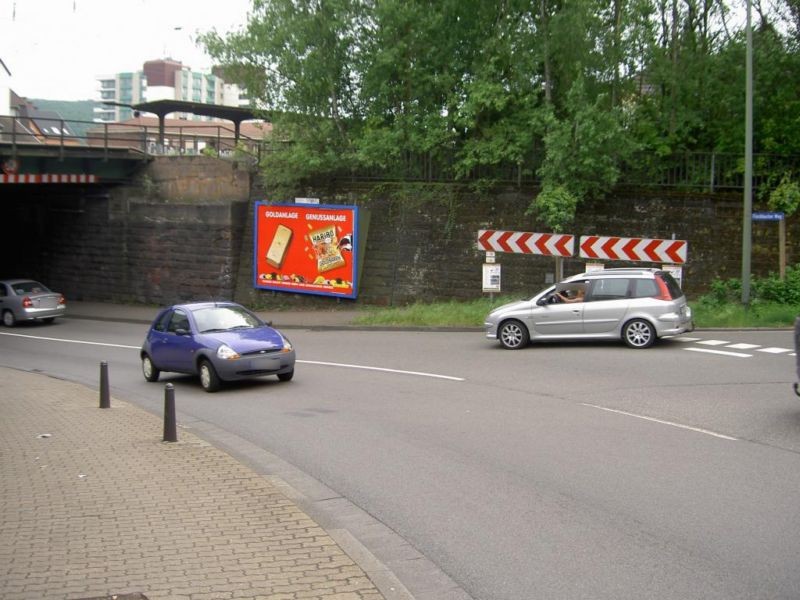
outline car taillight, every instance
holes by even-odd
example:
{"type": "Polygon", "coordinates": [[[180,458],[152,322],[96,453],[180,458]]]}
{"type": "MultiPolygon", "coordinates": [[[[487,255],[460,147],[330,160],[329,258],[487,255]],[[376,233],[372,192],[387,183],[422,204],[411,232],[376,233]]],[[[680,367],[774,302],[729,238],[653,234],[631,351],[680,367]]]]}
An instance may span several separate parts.
{"type": "Polygon", "coordinates": [[[62,295],[60,295],[58,302],[59,305],[64,305],[66,304],[66,300],[64,296],[62,295]]]}
{"type": "Polygon", "coordinates": [[[659,277],[656,277],[656,281],[659,289],[659,295],[656,296],[656,299],[664,300],[665,301],[669,301],[673,299],[669,291],[669,289],[665,281],[659,277]]]}
{"type": "Polygon", "coordinates": [[[27,296],[22,299],[22,306],[25,308],[30,308],[34,305],[33,304],[32,300],[27,296]]]}

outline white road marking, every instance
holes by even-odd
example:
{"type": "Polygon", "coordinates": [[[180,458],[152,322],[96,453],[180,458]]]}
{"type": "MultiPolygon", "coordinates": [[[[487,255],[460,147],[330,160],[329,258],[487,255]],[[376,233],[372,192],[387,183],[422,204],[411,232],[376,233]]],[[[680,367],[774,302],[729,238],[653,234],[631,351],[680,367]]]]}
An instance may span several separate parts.
{"type": "Polygon", "coordinates": [[[297,360],[298,363],[310,364],[348,368],[388,372],[398,374],[422,376],[427,377],[443,379],[454,381],[465,381],[464,378],[450,376],[431,373],[412,371],[401,370],[388,368],[349,364],[319,361],[297,360]]]}
{"type": "Polygon", "coordinates": [[[47,341],[52,341],[77,344],[91,345],[127,349],[133,349],[137,350],[141,348],[140,346],[133,346],[118,344],[95,342],[90,341],[74,340],[59,338],[54,338],[38,336],[10,333],[0,332],[1,335],[47,341]]]}
{"type": "Polygon", "coordinates": [[[689,430],[719,438],[738,442],[738,438],[733,437],[708,430],[687,425],[664,420],[637,414],[610,408],[592,404],[582,403],[585,406],[623,415],[641,419],[683,429],[689,430]]]}
{"type": "Polygon", "coordinates": [[[704,340],[697,343],[702,345],[717,346],[727,345],[731,343],[729,341],[717,340],[712,339],[710,340],[704,340]]]}
{"type": "Polygon", "coordinates": [[[756,351],[765,353],[776,354],[783,354],[791,352],[791,349],[776,347],[768,347],[766,348],[762,348],[756,351]]]}
{"type": "Polygon", "coordinates": [[[682,336],[664,336],[679,342],[697,342],[701,340],[703,338],[689,337],[684,336],[680,335],[682,336]]]}
{"type": "Polygon", "coordinates": [[[748,358],[754,356],[751,354],[740,353],[718,350],[707,349],[697,348],[684,348],[684,350],[696,352],[707,353],[728,356],[742,358],[748,358]]]}
{"type": "Polygon", "coordinates": [[[736,344],[732,344],[725,347],[732,349],[747,350],[762,347],[757,344],[743,343],[738,343],[736,344]]]}
{"type": "MultiPolygon", "coordinates": [[[[313,364],[328,366],[369,370],[408,375],[412,375],[456,381],[465,381],[464,378],[450,376],[431,373],[402,370],[370,366],[317,361],[297,360],[296,363],[313,364]]],[[[12,333],[0,332],[0,335],[25,338],[44,341],[50,341],[79,344],[139,350],[141,346],[135,346],[87,341],[45,337],[12,333]]]]}

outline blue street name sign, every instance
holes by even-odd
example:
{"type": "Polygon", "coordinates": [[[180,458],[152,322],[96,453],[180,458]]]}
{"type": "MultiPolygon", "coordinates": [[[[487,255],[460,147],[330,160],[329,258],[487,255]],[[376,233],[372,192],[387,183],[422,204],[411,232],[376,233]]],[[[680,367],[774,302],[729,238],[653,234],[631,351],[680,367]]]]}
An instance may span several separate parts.
{"type": "Polygon", "coordinates": [[[752,212],[752,220],[757,221],[780,221],[784,219],[784,212],[752,212]]]}

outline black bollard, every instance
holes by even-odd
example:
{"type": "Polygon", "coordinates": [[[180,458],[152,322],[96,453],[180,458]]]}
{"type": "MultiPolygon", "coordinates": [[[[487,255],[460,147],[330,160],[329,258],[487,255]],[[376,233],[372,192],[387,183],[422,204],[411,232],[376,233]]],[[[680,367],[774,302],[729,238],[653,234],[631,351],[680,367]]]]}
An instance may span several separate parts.
{"type": "Polygon", "coordinates": [[[108,364],[105,360],[100,363],[100,393],[99,406],[101,409],[106,408],[110,408],[109,381],[108,376],[108,364]]]}
{"type": "Polygon", "coordinates": [[[175,404],[174,387],[170,382],[165,387],[164,421],[163,442],[178,442],[177,434],[175,404]]]}

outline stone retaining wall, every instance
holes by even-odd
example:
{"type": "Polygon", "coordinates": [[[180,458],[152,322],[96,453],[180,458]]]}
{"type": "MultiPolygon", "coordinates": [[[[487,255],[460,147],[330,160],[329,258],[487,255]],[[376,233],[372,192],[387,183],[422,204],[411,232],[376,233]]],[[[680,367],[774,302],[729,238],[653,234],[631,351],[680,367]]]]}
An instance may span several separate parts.
{"type": "MultiPolygon", "coordinates": [[[[357,301],[253,289],[253,202],[270,198],[263,190],[251,187],[251,174],[234,164],[205,157],[157,159],[133,184],[122,186],[4,186],[4,216],[0,229],[0,277],[29,276],[38,278],[75,300],[163,304],[189,299],[233,298],[256,307],[349,307],[353,304],[400,305],[416,301],[480,298],[483,254],[475,248],[478,229],[499,229],[541,232],[547,229],[525,211],[535,190],[503,189],[477,195],[468,189],[451,186],[426,186],[416,194],[410,186],[337,184],[304,191],[303,196],[314,196],[329,204],[355,204],[369,214],[369,228],[357,301]]],[[[712,194],[619,190],[606,200],[584,203],[569,234],[688,239],[688,261],[684,268],[684,287],[690,297],[704,293],[715,277],[741,277],[742,198],[739,194],[712,194]]],[[[531,294],[551,280],[555,270],[553,258],[498,253],[497,260],[502,266],[502,292],[517,295],[531,294]]],[[[753,222],[752,274],[759,277],[778,270],[778,225],[774,222],[753,222]]],[[[787,223],[787,263],[798,261],[798,218],[787,223]]],[[[564,259],[564,274],[580,273],[586,264],[580,259],[564,259]]],[[[632,263],[608,263],[612,266],[628,266],[632,263]]]]}

